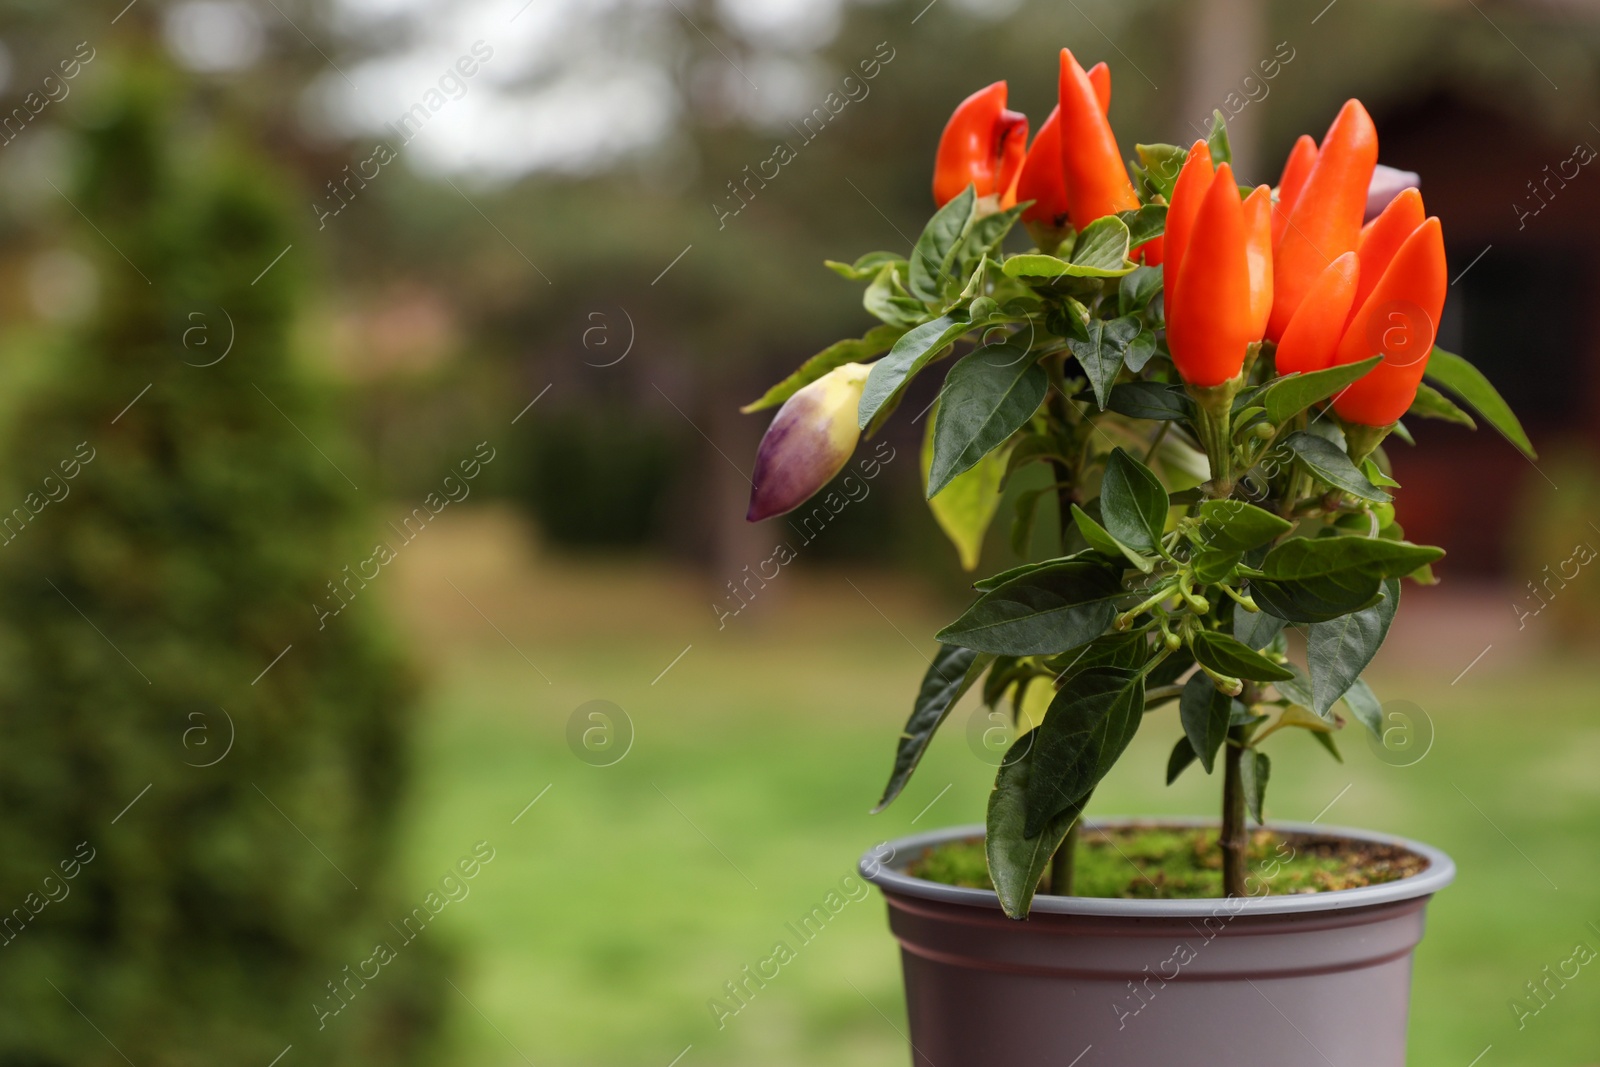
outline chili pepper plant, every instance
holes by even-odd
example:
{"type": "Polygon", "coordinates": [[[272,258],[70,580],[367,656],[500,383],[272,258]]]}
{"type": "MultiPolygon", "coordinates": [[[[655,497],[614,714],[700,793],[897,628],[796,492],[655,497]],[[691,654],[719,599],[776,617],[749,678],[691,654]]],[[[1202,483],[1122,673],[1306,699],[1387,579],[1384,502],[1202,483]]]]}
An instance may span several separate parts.
{"type": "Polygon", "coordinates": [[[1275,187],[1238,183],[1222,113],[1191,147],[1140,143],[1126,165],[1107,118],[1111,75],[1103,63],[1088,71],[1062,49],[1058,104],[1029,144],[1027,117],[1007,109],[1005,81],[975,92],[954,111],[938,147],[933,185],[936,210],[908,255],[878,250],[829,268],[866,286],[862,304],[881,324],[822,351],[744,410],[782,405],[760,445],[748,518],[755,521],[798,507],[840,471],[859,441],[894,415],[911,381],[959,352],[926,419],[923,477],[930,508],[973,570],[986,532],[1009,495],[1012,548],[1025,559],[1037,524],[1055,518],[1046,555],[976,581],[974,602],[936,636],[941,641],[914,701],[878,811],[899,795],[952,706],[974,688],[990,706],[1009,698],[1024,730],[1001,762],[987,812],[986,853],[992,881],[1008,916],[1024,917],[1038,888],[1070,895],[1076,826],[1096,787],[1142,727],[1178,734],[1164,773],[1169,784],[1193,764],[1222,777],[1220,848],[1227,895],[1245,894],[1247,818],[1260,822],[1271,766],[1265,743],[1276,735],[1305,730],[1337,758],[1336,737],[1349,718],[1377,734],[1382,709],[1362,675],[1395,619],[1404,580],[1428,583],[1442,549],[1409,542],[1395,516],[1389,445],[1410,440],[1402,416],[1475,424],[1466,404],[1532,456],[1524,430],[1487,380],[1465,360],[1433,345],[1448,283],[1442,229],[1405,175],[1378,166],[1377,132],[1361,102],[1347,101],[1320,142],[1300,137],[1275,187]],[[1045,484],[1007,494],[1009,484],[1037,466],[1045,484]],[[1289,658],[1288,627],[1304,632],[1304,664],[1289,658]],[[1038,686],[1049,701],[1038,722],[1026,711],[1038,686]],[[1033,248],[1008,254],[1008,237],[1026,230],[1033,248]]]}

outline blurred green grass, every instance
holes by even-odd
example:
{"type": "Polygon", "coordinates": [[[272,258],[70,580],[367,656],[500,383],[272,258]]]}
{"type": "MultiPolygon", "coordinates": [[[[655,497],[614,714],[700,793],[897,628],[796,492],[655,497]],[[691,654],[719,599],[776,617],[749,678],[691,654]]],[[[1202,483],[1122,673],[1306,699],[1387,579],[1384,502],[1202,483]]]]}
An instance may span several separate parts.
{"type": "MultiPolygon", "coordinates": [[[[769,591],[770,611],[714,629],[710,585],[648,566],[519,560],[506,523],[467,517],[408,561],[399,600],[433,666],[408,836],[408,880],[423,888],[477,840],[489,840],[497,858],[435,924],[463,959],[447,1062],[483,1065],[660,1065],[707,1065],[904,1064],[898,958],[877,894],[850,904],[722,1029],[707,1004],[781,940],[799,946],[785,925],[818,904],[872,843],[913,830],[980,820],[992,772],[965,743],[970,702],[954,713],[904,796],[883,816],[868,816],[944,607],[859,575],[786,572],[769,591]],[[566,723],[574,708],[591,699],[611,700],[628,712],[637,733],[630,753],[613,767],[586,766],[567,746],[566,723]]],[[[1434,901],[1415,973],[1411,1063],[1465,1066],[1492,1044],[1483,1066],[1590,1064],[1600,1045],[1600,974],[1587,967],[1519,1030],[1509,1002],[1583,943],[1600,950],[1600,852],[1600,733],[1592,675],[1571,660],[1495,674],[1486,664],[1452,687],[1453,670],[1389,663],[1380,675],[1379,695],[1420,705],[1438,727],[1433,750],[1413,767],[1386,766],[1348,729],[1341,766],[1299,733],[1274,742],[1270,813],[1284,819],[1323,819],[1421,838],[1453,854],[1459,881],[1434,901]]],[[[1099,814],[1212,814],[1217,782],[1193,771],[1171,789],[1161,784],[1166,755],[1180,729],[1169,711],[1154,713],[1093,804],[1099,814]]]]}

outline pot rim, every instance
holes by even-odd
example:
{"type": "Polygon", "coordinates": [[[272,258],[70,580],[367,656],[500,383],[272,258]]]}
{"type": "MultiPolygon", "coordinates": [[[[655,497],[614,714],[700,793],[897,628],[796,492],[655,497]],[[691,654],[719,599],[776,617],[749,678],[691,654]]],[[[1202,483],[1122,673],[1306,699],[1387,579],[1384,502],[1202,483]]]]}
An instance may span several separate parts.
{"type": "MultiPolygon", "coordinates": [[[[1454,881],[1456,870],[1453,860],[1443,851],[1417,841],[1378,832],[1306,822],[1272,821],[1264,827],[1274,831],[1336,837],[1403,848],[1424,857],[1429,865],[1422,872],[1382,884],[1322,892],[1246,898],[1242,906],[1228,910],[1260,915],[1306,914],[1382,905],[1430,896],[1454,881]]],[[[889,841],[894,857],[887,865],[878,858],[882,845],[867,851],[857,865],[861,876],[886,893],[1001,911],[1001,904],[995,891],[947,885],[907,875],[903,869],[926,848],[956,840],[984,837],[985,828],[981,823],[923,832],[889,841]]],[[[1031,913],[1148,918],[1197,918],[1215,914],[1228,898],[1165,900],[1109,898],[1059,897],[1041,894],[1033,899],[1031,913]]],[[[1142,825],[1201,827],[1215,825],[1215,819],[1118,816],[1083,820],[1086,830],[1142,825]]]]}

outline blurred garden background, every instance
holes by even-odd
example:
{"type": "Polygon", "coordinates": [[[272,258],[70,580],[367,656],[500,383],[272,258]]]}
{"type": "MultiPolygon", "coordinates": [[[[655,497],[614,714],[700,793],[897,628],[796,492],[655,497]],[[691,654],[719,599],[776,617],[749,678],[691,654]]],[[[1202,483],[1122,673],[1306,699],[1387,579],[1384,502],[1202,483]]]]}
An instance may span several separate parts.
{"type": "MultiPolygon", "coordinates": [[[[1495,0],[1035,0],[0,0],[0,952],[0,1066],[204,1064],[872,1065],[906,1062],[897,954],[875,894],[848,903],[776,978],[738,1004],[727,992],[883,838],[980,818],[998,748],[980,709],[958,708],[904,798],[869,817],[936,630],[962,604],[967,580],[922,504],[912,420],[890,423],[881,473],[819,530],[743,523],[751,458],[766,419],[736,410],[808,354],[869,325],[856,291],[821,262],[907,246],[929,213],[930,160],[945,116],[971,90],[1003,77],[1036,126],[1051,108],[1057,47],[1112,65],[1119,140],[1187,142],[1222,108],[1241,175],[1273,182],[1288,145],[1359,95],[1378,121],[1384,164],[1416,171],[1449,239],[1453,282],[1440,342],[1481,366],[1519,411],[1541,455],[1531,464],[1494,432],[1429,423],[1392,448],[1408,535],[1449,549],[1438,588],[1413,589],[1376,671],[1396,732],[1388,749],[1346,730],[1341,764],[1293,737],[1275,746],[1271,814],[1401,832],[1452,852],[1461,876],[1433,905],[1415,976],[1412,1063],[1574,1066],[1600,1061],[1600,975],[1547,981],[1564,961],[1600,950],[1600,688],[1594,681],[1600,530],[1600,176],[1600,4],[1495,0]],[[797,555],[774,579],[751,578],[782,543],[797,555]]],[[[1098,813],[1210,813],[1218,783],[1197,773],[1161,784],[1177,724],[1154,716],[1094,801],[1098,813]]],[[[1013,560],[1000,522],[982,557],[987,572],[1013,560]]]]}

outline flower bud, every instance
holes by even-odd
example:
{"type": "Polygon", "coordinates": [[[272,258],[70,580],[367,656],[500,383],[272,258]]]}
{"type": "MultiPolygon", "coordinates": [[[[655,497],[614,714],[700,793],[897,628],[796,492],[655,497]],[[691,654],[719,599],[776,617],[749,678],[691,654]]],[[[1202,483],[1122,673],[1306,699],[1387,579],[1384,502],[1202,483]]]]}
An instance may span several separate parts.
{"type": "Polygon", "coordinates": [[[807,500],[831,480],[846,465],[861,435],[856,411],[871,367],[853,362],[839,367],[799,390],[782,405],[759,444],[747,521],[754,522],[790,511],[807,500]]]}
{"type": "Polygon", "coordinates": [[[1396,196],[1405,190],[1420,187],[1420,176],[1416,172],[1404,171],[1377,163],[1369,184],[1365,209],[1365,220],[1370,221],[1380,214],[1396,196]]]}

